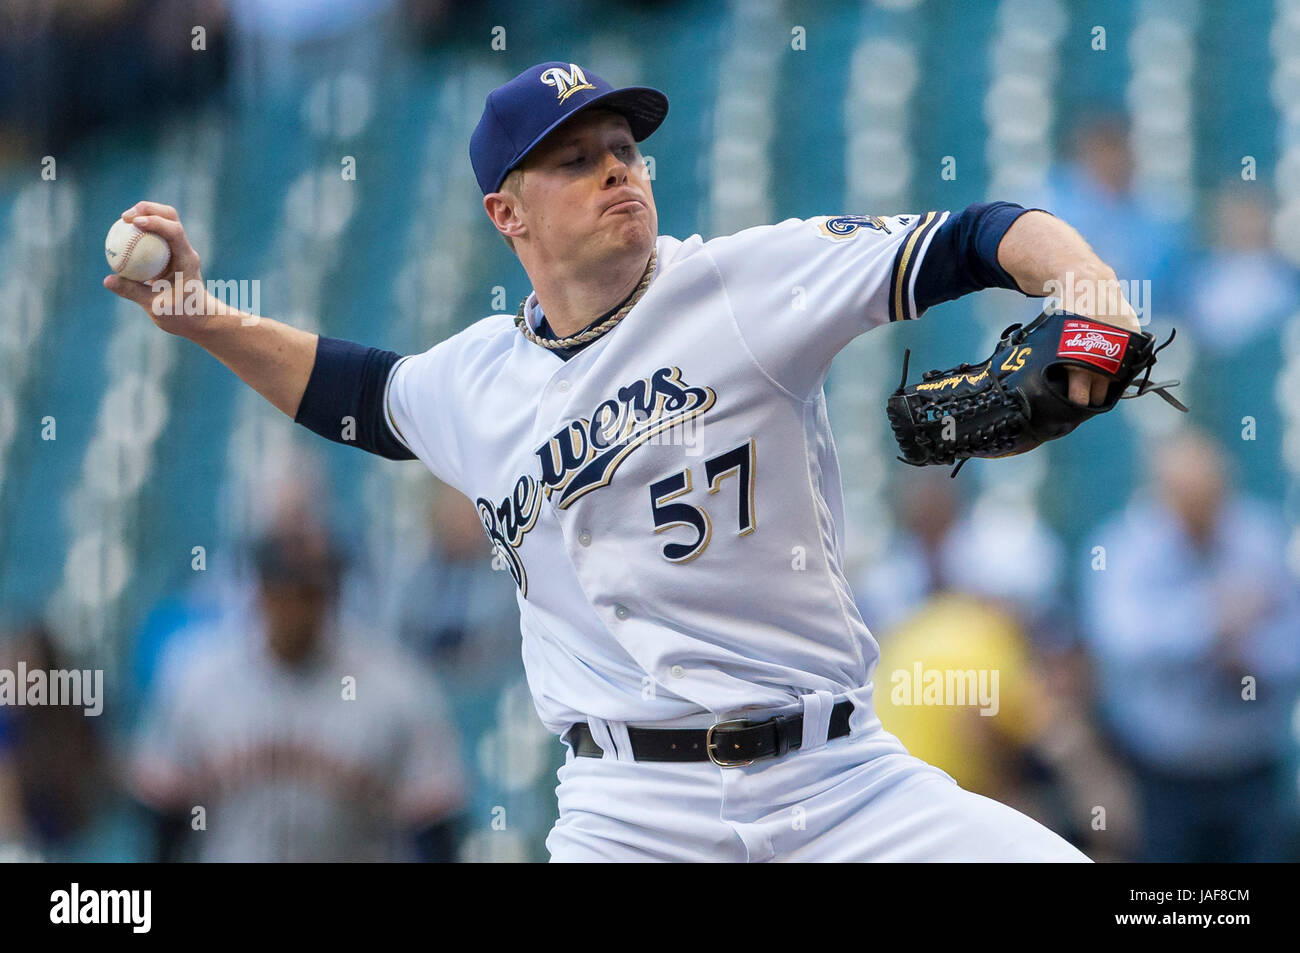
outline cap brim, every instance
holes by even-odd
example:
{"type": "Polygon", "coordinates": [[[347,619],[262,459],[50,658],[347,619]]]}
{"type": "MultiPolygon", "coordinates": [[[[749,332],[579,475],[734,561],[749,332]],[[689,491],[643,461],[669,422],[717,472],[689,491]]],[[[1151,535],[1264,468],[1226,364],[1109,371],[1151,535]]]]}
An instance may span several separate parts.
{"type": "Polygon", "coordinates": [[[649,137],[663,121],[668,111],[668,100],[661,91],[647,87],[625,87],[604,94],[593,99],[567,114],[548,127],[524,148],[502,175],[494,190],[499,190],[507,175],[523,161],[533,149],[551,134],[575,117],[592,108],[605,108],[619,113],[626,118],[635,141],[640,142],[649,137]]]}
{"type": "Polygon", "coordinates": [[[621,113],[627,119],[635,140],[639,142],[647,138],[660,126],[668,111],[668,100],[662,92],[649,87],[627,87],[603,95],[585,104],[565,119],[594,107],[603,107],[621,113]]]}

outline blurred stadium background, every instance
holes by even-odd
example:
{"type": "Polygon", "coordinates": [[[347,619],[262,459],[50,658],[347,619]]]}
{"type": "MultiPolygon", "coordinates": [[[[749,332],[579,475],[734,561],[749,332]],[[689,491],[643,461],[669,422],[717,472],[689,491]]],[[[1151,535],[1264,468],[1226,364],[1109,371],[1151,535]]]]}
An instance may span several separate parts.
{"type": "Polygon", "coordinates": [[[360,857],[374,830],[356,791],[282,757],[206,792],[209,833],[190,838],[157,773],[201,757],[241,699],[281,690],[220,659],[277,561],[251,548],[257,539],[334,539],[344,561],[336,638],[393,663],[359,688],[396,686],[361,740],[393,798],[418,801],[389,817],[394,855],[467,860],[544,860],[562,746],[538,725],[522,676],[513,593],[463,497],[437,487],[419,463],[395,464],[322,441],[292,424],[197,347],[165,335],[103,288],[102,236],[120,211],[142,197],[177,205],[209,279],[260,280],[260,313],[338,337],[413,353],[526,295],[526,275],[484,218],[466,150],[487,91],[538,60],[576,61],[617,84],[647,83],[669,94],[669,121],[647,142],[663,233],[709,237],[792,216],[928,211],[999,198],[1060,213],[1137,289],[1156,335],[1179,329],[1157,375],[1182,378],[1189,419],[1149,397],[1025,458],[968,466],[956,481],[898,464],[882,408],[908,346],[922,370],[983,356],[1005,325],[1034,316],[1038,303],[992,291],[933,309],[922,321],[865,335],[839,356],[828,385],[849,513],[848,558],[866,620],[884,647],[877,683],[884,725],[968,786],[1032,813],[1100,859],[1297,859],[1300,498],[1300,0],[943,0],[534,3],[402,0],[0,0],[0,666],[103,668],[105,714],[0,706],[0,857],[61,859],[360,857]],[[889,705],[890,673],[925,667],[999,671],[1000,713],[889,705]],[[201,842],[232,822],[246,829],[217,850],[201,842]]]}

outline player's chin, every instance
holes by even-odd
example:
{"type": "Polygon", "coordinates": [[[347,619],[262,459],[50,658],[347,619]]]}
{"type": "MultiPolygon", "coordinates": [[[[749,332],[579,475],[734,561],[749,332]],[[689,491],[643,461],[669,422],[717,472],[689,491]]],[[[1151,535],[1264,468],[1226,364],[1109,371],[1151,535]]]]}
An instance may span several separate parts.
{"type": "Polygon", "coordinates": [[[614,213],[619,219],[609,231],[610,242],[613,246],[624,249],[644,249],[647,254],[655,239],[654,222],[647,212],[642,211],[633,213],[614,213]]]}

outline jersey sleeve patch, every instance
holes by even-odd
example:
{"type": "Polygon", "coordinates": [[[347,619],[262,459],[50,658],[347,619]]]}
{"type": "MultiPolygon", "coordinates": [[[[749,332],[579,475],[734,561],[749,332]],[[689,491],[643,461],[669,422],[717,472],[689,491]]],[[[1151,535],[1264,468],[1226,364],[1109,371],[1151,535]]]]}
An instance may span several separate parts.
{"type": "Polygon", "coordinates": [[[836,216],[824,216],[810,220],[816,227],[817,234],[824,239],[834,242],[839,242],[857,237],[865,231],[874,231],[886,234],[891,234],[890,222],[878,216],[850,215],[838,215],[836,216]]]}

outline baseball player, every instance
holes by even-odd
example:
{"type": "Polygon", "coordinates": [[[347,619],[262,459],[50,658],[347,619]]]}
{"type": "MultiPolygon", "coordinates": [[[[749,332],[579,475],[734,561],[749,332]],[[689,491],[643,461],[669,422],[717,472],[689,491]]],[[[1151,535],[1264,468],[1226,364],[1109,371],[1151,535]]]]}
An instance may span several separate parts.
{"type": "MultiPolygon", "coordinates": [[[[231,312],[196,318],[153,313],[153,289],[110,276],[105,286],[149,309],[155,324],[199,343],[292,419],[326,437],[393,459],[416,459],[474,501],[487,534],[516,582],[526,671],[539,716],[568,746],[558,788],[559,818],[546,842],[553,860],[1087,860],[1062,838],[1004,805],[961,789],[948,775],[915,758],[879,724],[871,703],[878,646],[856,609],[843,568],[843,495],[822,385],[832,359],[854,336],[978,289],[1001,286],[1040,296],[1049,282],[1115,279],[1075,230],[1047,213],[997,201],[951,212],[882,216],[850,214],[788,220],[712,239],[660,236],[650,178],[638,146],[661,124],[669,108],[664,94],[645,87],[616,88],[579,64],[547,61],[491,92],[469,147],[486,215],[518,256],[534,288],[515,314],[491,315],[420,354],[402,356],[231,312]]],[[[201,280],[199,261],[173,208],[141,201],[123,218],[166,238],[184,280],[201,280]]],[[[1072,402],[1100,404],[1108,384],[1086,369],[1072,368],[1067,382],[1072,402]]],[[[1137,328],[1131,307],[1109,315],[1102,294],[1090,318],[1137,328]]]]}
{"type": "Polygon", "coordinates": [[[413,672],[405,656],[361,648],[344,635],[334,601],[340,567],[337,554],[320,535],[297,528],[267,533],[254,548],[257,598],[254,612],[237,611],[204,634],[197,647],[170,656],[147,710],[130,772],[131,790],[154,824],[159,860],[193,856],[206,862],[449,860],[452,817],[463,804],[463,779],[456,739],[435,688],[413,672]],[[194,808],[205,808],[201,825],[194,808]]]}

